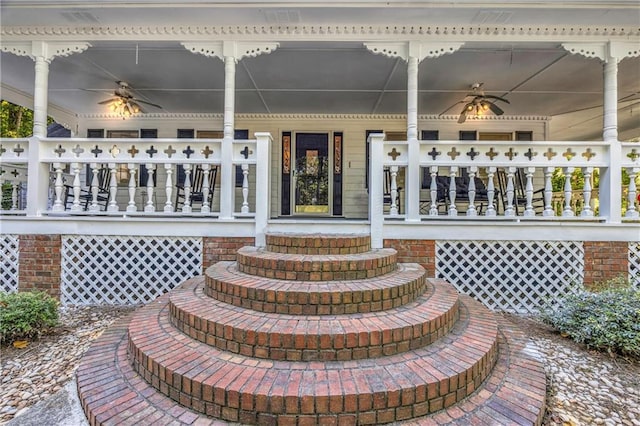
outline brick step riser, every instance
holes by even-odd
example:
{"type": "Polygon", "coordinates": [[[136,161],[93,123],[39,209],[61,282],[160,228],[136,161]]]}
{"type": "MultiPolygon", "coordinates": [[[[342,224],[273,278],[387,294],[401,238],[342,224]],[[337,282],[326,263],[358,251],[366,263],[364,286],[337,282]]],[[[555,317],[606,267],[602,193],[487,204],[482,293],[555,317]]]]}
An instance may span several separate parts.
{"type": "MultiPolygon", "coordinates": [[[[178,403],[159,393],[134,372],[127,356],[127,319],[111,327],[93,343],[76,371],[79,393],[83,408],[91,425],[173,424],[172,422],[213,426],[227,423],[181,407],[178,403]],[[136,395],[124,404],[113,390],[119,383],[125,386],[136,395]],[[102,380],[103,375],[95,372],[105,373],[109,380],[102,380]]],[[[450,424],[460,426],[498,422],[502,424],[541,425],[544,413],[545,387],[545,375],[543,366],[531,348],[527,338],[501,318],[501,329],[505,335],[499,339],[499,356],[490,376],[471,394],[457,404],[426,417],[417,417],[399,424],[418,425],[450,424]]],[[[246,409],[247,401],[242,401],[237,414],[238,421],[245,424],[276,424],[279,417],[286,424],[355,424],[356,420],[351,413],[319,415],[282,415],[278,417],[268,413],[259,414],[246,409]]],[[[357,418],[360,424],[380,424],[389,411],[384,411],[378,419],[364,413],[357,418]]],[[[206,402],[199,412],[222,413],[223,406],[206,402]]],[[[413,415],[421,413],[429,408],[427,400],[414,404],[413,415]]],[[[395,409],[395,418],[398,422],[407,412],[402,406],[395,409]]],[[[345,395],[343,404],[349,405],[354,403],[352,395],[345,395]]],[[[456,389],[455,384],[450,383],[450,389],[456,389]]],[[[152,380],[150,373],[147,379],[152,380]]]]}
{"type": "Polygon", "coordinates": [[[266,234],[266,250],[272,252],[291,254],[326,255],[340,255],[365,253],[371,249],[370,240],[370,236],[366,235],[359,236],[347,235],[332,235],[312,236],[300,234],[266,234]]]}
{"type": "Polygon", "coordinates": [[[368,359],[398,354],[429,345],[448,333],[458,318],[458,307],[456,303],[452,310],[420,326],[387,329],[368,332],[349,332],[342,334],[300,334],[273,332],[255,332],[223,325],[207,320],[194,320],[192,315],[171,305],[171,324],[193,339],[229,352],[260,359],[295,361],[342,361],[368,359]]]}
{"type": "Polygon", "coordinates": [[[377,312],[358,315],[326,316],[302,316],[264,313],[260,315],[253,311],[208,298],[204,291],[204,277],[195,277],[172,292],[169,302],[171,324],[193,339],[227,351],[261,359],[300,361],[341,361],[370,358],[396,354],[426,346],[448,333],[458,319],[459,303],[457,291],[450,287],[439,287],[429,284],[425,293],[411,304],[386,312],[377,312]]]}
{"type": "MultiPolygon", "coordinates": [[[[251,425],[280,425],[354,424],[367,425],[387,424],[413,419],[420,423],[419,418],[452,407],[480,388],[483,382],[490,375],[491,367],[487,367],[471,382],[465,387],[450,392],[443,396],[434,396],[439,393],[435,386],[429,389],[425,387],[410,389],[403,389],[402,393],[381,391],[372,396],[355,394],[332,398],[328,397],[266,396],[259,396],[244,394],[228,395],[223,389],[215,389],[197,384],[190,385],[200,387],[202,394],[212,401],[191,396],[164,382],[160,381],[146,369],[135,364],[133,369],[157,390],[181,405],[199,413],[229,422],[251,425]],[[215,402],[218,398],[233,401],[231,406],[226,403],[215,402]],[[376,409],[377,405],[385,408],[376,409]],[[416,402],[409,404],[412,400],[416,402]]],[[[426,419],[427,425],[436,424],[426,419]]]]}
{"type": "Polygon", "coordinates": [[[231,273],[226,269],[217,270],[211,266],[205,273],[206,283],[204,290],[209,297],[232,305],[267,313],[274,313],[294,315],[337,315],[376,312],[395,308],[412,302],[425,291],[425,281],[424,272],[407,271],[399,272],[398,276],[376,283],[357,281],[325,282],[315,282],[311,284],[306,282],[288,281],[284,284],[275,282],[267,278],[239,275],[235,266],[231,273]]]}
{"type": "Polygon", "coordinates": [[[239,271],[249,275],[284,280],[309,281],[336,281],[375,278],[395,271],[397,267],[397,258],[395,253],[387,256],[371,259],[338,260],[332,259],[320,260],[299,258],[299,260],[288,260],[272,258],[264,258],[237,252],[237,267],[239,271]]]}
{"type": "MultiPolygon", "coordinates": [[[[423,374],[432,379],[419,385],[404,384],[401,388],[391,384],[392,391],[383,383],[364,385],[372,393],[356,391],[363,374],[338,368],[334,370],[320,367],[282,372],[274,371],[271,376],[264,372],[257,378],[253,372],[248,377],[239,371],[219,371],[228,361],[213,361],[209,368],[202,370],[202,359],[188,355],[177,358],[172,354],[189,341],[160,347],[149,355],[138,347],[130,335],[128,348],[133,367],[151,386],[182,405],[195,411],[227,421],[251,424],[305,424],[309,422],[321,422],[339,415],[350,419],[356,424],[381,424],[423,416],[453,406],[478,389],[490,373],[497,359],[498,335],[489,348],[467,368],[458,373],[442,374],[455,366],[455,361],[449,357],[442,359],[437,376],[443,375],[434,381],[431,372],[424,371],[419,360],[411,367],[400,368],[394,376],[399,384],[409,379],[404,374],[414,374],[422,380],[423,374]],[[313,389],[326,381],[327,390],[333,389],[331,383],[337,383],[338,388],[326,394],[310,390],[311,394],[304,394],[305,384],[312,384],[313,389]],[[353,391],[345,390],[344,374],[352,378],[353,391]],[[254,378],[260,385],[247,385],[254,378]],[[266,382],[271,384],[260,391],[266,382]]],[[[467,315],[461,322],[465,323],[469,320],[467,315]]],[[[225,356],[224,360],[233,358],[225,356]]]]}

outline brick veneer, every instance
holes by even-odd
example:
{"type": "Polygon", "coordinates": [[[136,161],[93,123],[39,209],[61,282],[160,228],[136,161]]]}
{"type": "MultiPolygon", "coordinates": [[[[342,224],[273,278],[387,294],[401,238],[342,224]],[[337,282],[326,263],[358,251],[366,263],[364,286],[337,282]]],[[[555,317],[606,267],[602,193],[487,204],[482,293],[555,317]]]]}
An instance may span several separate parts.
{"type": "Polygon", "coordinates": [[[255,244],[255,239],[252,237],[203,237],[203,261],[202,263],[203,271],[210,266],[220,261],[235,261],[237,250],[245,246],[251,246],[255,244]]]}
{"type": "Polygon", "coordinates": [[[56,298],[60,298],[61,270],[61,235],[20,235],[19,240],[19,291],[29,291],[38,290],[43,291],[56,298]]]}
{"type": "Polygon", "coordinates": [[[584,251],[584,285],[588,288],[599,282],[605,281],[622,275],[626,277],[628,274],[628,254],[629,250],[627,242],[622,242],[608,241],[604,242],[596,241],[586,241],[583,243],[584,251]]]}
{"type": "Polygon", "coordinates": [[[397,261],[400,263],[419,263],[425,270],[428,277],[435,277],[436,244],[434,240],[391,239],[384,239],[384,247],[394,248],[397,252],[397,261]]]}

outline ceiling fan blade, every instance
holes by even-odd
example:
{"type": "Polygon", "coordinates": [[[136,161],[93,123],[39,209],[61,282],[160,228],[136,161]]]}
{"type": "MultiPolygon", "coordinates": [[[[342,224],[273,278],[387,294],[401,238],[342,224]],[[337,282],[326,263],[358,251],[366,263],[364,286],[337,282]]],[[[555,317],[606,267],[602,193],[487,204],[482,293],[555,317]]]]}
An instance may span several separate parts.
{"type": "Polygon", "coordinates": [[[489,108],[494,114],[499,116],[504,114],[504,111],[496,105],[493,103],[487,103],[487,104],[489,108]]]}
{"type": "Polygon", "coordinates": [[[118,100],[119,99],[120,99],[119,97],[115,97],[115,98],[108,99],[100,102],[97,103],[99,104],[108,104],[118,100]]]}
{"type": "Polygon", "coordinates": [[[468,111],[465,105],[465,108],[461,113],[459,117],[458,122],[460,124],[464,123],[466,121],[467,111],[468,111]]]}
{"type": "Polygon", "coordinates": [[[159,105],[149,102],[136,98],[131,98],[131,100],[137,103],[141,103],[152,106],[157,108],[161,109],[163,108],[159,105]]]}
{"type": "Polygon", "coordinates": [[[510,104],[509,100],[508,100],[504,98],[492,95],[484,95],[484,98],[487,98],[499,100],[504,102],[508,104],[510,104]]]}
{"type": "Polygon", "coordinates": [[[445,113],[449,111],[457,105],[464,102],[465,101],[459,101],[455,103],[447,108],[438,115],[441,116],[445,114],[445,113]]]}

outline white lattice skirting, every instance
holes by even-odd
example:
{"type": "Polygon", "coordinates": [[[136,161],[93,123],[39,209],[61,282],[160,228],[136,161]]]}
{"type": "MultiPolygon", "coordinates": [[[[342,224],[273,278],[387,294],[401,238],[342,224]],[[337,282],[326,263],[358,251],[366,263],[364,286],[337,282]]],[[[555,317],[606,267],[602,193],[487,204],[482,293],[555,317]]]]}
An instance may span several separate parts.
{"type": "Polygon", "coordinates": [[[18,290],[19,264],[19,240],[18,236],[12,235],[3,235],[0,241],[0,263],[2,266],[1,272],[0,291],[7,292],[14,292],[18,290]]]}
{"type": "Polygon", "coordinates": [[[117,236],[62,236],[62,255],[61,300],[62,304],[82,305],[94,305],[103,304],[122,305],[146,303],[167,292],[185,280],[201,273],[202,267],[202,238],[141,237],[117,236]]]}
{"type": "Polygon", "coordinates": [[[636,288],[640,289],[640,242],[636,242],[634,243],[629,243],[628,255],[629,273],[629,279],[632,285],[636,288]]]}
{"type": "Polygon", "coordinates": [[[584,277],[584,251],[582,242],[503,241],[448,241],[436,243],[436,276],[446,279],[461,292],[472,296],[492,309],[523,313],[535,312],[547,300],[577,289],[584,277]]]}

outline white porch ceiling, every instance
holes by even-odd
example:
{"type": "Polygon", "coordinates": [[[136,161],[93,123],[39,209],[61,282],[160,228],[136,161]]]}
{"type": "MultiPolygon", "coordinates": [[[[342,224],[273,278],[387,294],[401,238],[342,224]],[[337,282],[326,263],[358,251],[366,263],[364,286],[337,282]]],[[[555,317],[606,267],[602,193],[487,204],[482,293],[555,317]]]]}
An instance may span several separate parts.
{"type": "MultiPolygon", "coordinates": [[[[85,1],[23,1],[3,0],[0,11],[3,29],[25,26],[100,27],[128,26],[325,25],[449,25],[586,25],[640,27],[640,7],[636,1],[609,1],[555,2],[521,1],[498,4],[466,1],[437,2],[361,1],[345,3],[331,0],[323,2],[188,2],[148,1],[126,2],[110,0],[97,3],[85,1]]],[[[506,97],[512,104],[502,106],[506,116],[551,116],[552,136],[557,139],[599,139],[602,133],[603,70],[601,61],[569,54],[556,42],[503,42],[497,38],[489,42],[469,42],[456,53],[422,61],[419,70],[419,114],[439,114],[463,98],[473,82],[483,82],[486,93],[506,97]]],[[[244,59],[238,63],[236,77],[236,112],[241,113],[323,113],[402,114],[406,112],[406,62],[372,54],[359,42],[324,38],[319,41],[281,41],[278,49],[271,54],[244,59]]],[[[221,113],[223,108],[224,66],[220,60],[190,53],[176,41],[127,40],[113,41],[81,39],[93,45],[85,52],[53,60],[50,66],[49,83],[49,103],[77,114],[106,113],[106,107],[97,103],[108,98],[119,80],[129,82],[138,98],[163,106],[161,111],[149,107],[148,112],[181,113],[221,113]]],[[[640,58],[627,58],[620,62],[618,75],[619,127],[621,139],[640,136],[640,58]]],[[[33,94],[34,68],[32,59],[1,53],[1,85],[28,94],[33,94]]],[[[458,114],[463,105],[458,105],[446,114],[458,114]]]]}

